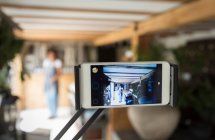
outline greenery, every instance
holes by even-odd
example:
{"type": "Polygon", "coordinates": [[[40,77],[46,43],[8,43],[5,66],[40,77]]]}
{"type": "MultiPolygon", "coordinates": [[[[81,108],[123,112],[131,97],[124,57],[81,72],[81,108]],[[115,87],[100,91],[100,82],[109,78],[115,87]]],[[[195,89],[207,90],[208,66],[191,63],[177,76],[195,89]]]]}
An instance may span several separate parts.
{"type": "Polygon", "coordinates": [[[15,57],[15,54],[19,52],[23,44],[23,40],[16,39],[16,38],[13,32],[13,28],[6,18],[4,17],[2,17],[0,21],[0,69],[4,67],[7,63],[15,57]]]}
{"type": "Polygon", "coordinates": [[[9,88],[6,81],[7,81],[7,79],[9,68],[10,67],[7,66],[3,67],[0,71],[0,93],[1,91],[2,90],[9,89],[9,88]]]}
{"type": "Polygon", "coordinates": [[[204,120],[209,121],[214,121],[215,115],[215,86],[214,88],[215,82],[215,66],[213,65],[215,61],[214,55],[215,51],[215,46],[204,46],[200,45],[188,46],[181,47],[173,50],[168,50],[162,45],[158,43],[152,43],[152,44],[147,51],[144,51],[139,48],[139,56],[138,61],[158,61],[165,60],[164,55],[165,51],[170,51],[174,54],[177,61],[179,65],[179,92],[178,90],[179,96],[178,107],[183,110],[192,110],[198,117],[204,120]],[[184,76],[188,75],[188,78],[184,77],[184,76]]]}
{"type": "Polygon", "coordinates": [[[10,61],[14,58],[17,53],[19,53],[23,45],[23,40],[20,40],[16,38],[13,32],[13,27],[4,15],[0,15],[0,89],[3,90],[8,87],[6,83],[7,79],[7,74],[9,70],[8,63],[10,61]]]}
{"type": "Polygon", "coordinates": [[[215,112],[215,82],[214,80],[215,76],[214,72],[215,68],[213,65],[215,61],[214,56],[215,51],[215,47],[214,46],[210,46],[210,50],[208,45],[203,44],[208,41],[203,41],[198,43],[204,45],[190,45],[183,47],[180,48],[173,51],[180,65],[180,78],[179,93],[181,93],[179,97],[179,106],[182,108],[190,108],[194,110],[198,116],[205,120],[215,122],[214,118],[215,112]],[[190,75],[190,79],[183,78],[185,73],[190,75]]]}
{"type": "Polygon", "coordinates": [[[164,60],[164,56],[163,55],[166,50],[165,47],[157,42],[152,42],[149,48],[145,49],[140,47],[138,47],[139,51],[138,49],[138,61],[155,61],[164,60]]]}

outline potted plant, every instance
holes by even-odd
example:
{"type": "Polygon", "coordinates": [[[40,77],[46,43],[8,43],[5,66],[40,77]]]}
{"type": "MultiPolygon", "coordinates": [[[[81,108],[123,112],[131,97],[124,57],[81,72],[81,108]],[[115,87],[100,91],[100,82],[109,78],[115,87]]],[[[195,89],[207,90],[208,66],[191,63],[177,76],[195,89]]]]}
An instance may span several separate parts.
{"type": "Polygon", "coordinates": [[[14,96],[12,96],[8,82],[7,83],[9,70],[10,69],[8,63],[14,58],[17,53],[19,53],[23,44],[23,40],[20,40],[16,38],[13,32],[13,26],[9,20],[5,15],[0,12],[0,126],[2,129],[0,130],[0,134],[2,134],[6,132],[8,128],[6,123],[4,119],[4,105],[9,105],[16,102],[16,101],[18,97],[14,96]]]}
{"type": "Polygon", "coordinates": [[[17,39],[14,34],[13,29],[13,27],[7,19],[6,17],[0,14],[0,69],[2,69],[6,64],[7,66],[8,62],[12,60],[18,52],[20,52],[21,49],[23,44],[23,40],[17,39]]]}
{"type": "Polygon", "coordinates": [[[13,27],[6,16],[1,13],[0,14],[0,96],[3,95],[8,94],[10,93],[10,89],[7,82],[9,70],[10,69],[8,63],[14,58],[16,54],[20,52],[21,49],[23,44],[23,40],[17,39],[14,34],[13,31],[13,27]]]}
{"type": "Polygon", "coordinates": [[[7,82],[8,68],[7,67],[3,67],[0,71],[0,106],[1,106],[3,97],[7,92],[8,94],[9,89],[9,85],[8,87],[7,82]]]}
{"type": "MultiPolygon", "coordinates": [[[[180,114],[178,109],[168,106],[155,106],[153,107],[143,107],[129,108],[128,111],[128,115],[130,119],[131,123],[136,131],[143,139],[150,140],[161,140],[168,139],[174,131],[177,126],[178,122],[179,122],[180,114]]],[[[144,49],[139,47],[138,53],[138,61],[158,61],[167,60],[167,58],[170,58],[171,54],[166,48],[157,42],[153,42],[149,48],[143,50],[141,49],[144,49]]]]}

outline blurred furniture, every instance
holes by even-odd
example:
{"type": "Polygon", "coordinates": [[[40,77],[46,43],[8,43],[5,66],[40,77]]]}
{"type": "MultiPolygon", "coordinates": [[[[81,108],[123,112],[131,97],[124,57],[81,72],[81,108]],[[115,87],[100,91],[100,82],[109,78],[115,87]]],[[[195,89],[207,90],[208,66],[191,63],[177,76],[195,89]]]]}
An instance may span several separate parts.
{"type": "MultiPolygon", "coordinates": [[[[44,77],[42,73],[34,73],[30,75],[30,78],[26,79],[23,85],[23,90],[24,96],[23,94],[22,102],[24,105],[26,109],[45,108],[46,106],[46,100],[44,90],[43,91],[44,86],[43,81],[44,83],[44,77]]],[[[69,84],[73,82],[74,80],[74,78],[73,73],[63,73],[60,78],[59,83],[59,105],[60,107],[64,107],[69,106],[68,88],[69,84]]]]}
{"type": "Polygon", "coordinates": [[[142,139],[149,140],[161,140],[159,139],[165,140],[169,138],[172,134],[177,126],[180,118],[180,113],[178,109],[170,106],[149,106],[147,107],[134,107],[128,108],[128,115],[133,127],[142,139]]]}
{"type": "Polygon", "coordinates": [[[106,140],[112,140],[114,135],[112,134],[115,134],[117,132],[133,129],[133,128],[128,118],[127,113],[127,108],[117,108],[115,109],[108,109],[108,122],[106,130],[107,134],[106,135],[106,140]]]}
{"type": "Polygon", "coordinates": [[[129,130],[116,131],[113,136],[113,140],[142,140],[142,138],[138,135],[134,129],[127,129],[129,130]]]}
{"type": "Polygon", "coordinates": [[[8,91],[4,93],[1,103],[0,110],[0,140],[17,140],[16,120],[17,114],[16,102],[18,98],[19,97],[13,96],[10,93],[10,91],[8,91]]]}
{"type": "MultiPolygon", "coordinates": [[[[65,108],[61,107],[58,109],[58,113],[57,118],[51,119],[49,119],[49,111],[46,109],[32,109],[21,111],[19,116],[18,127],[19,131],[21,131],[22,135],[22,140],[32,140],[34,136],[34,138],[42,138],[45,140],[53,140],[53,139],[65,125],[69,120],[73,114],[71,114],[71,109],[69,108],[63,107],[65,108]],[[38,114],[42,114],[43,115],[38,115],[38,114]]],[[[68,131],[62,138],[62,140],[67,140],[72,139],[72,138],[77,132],[80,128],[81,124],[81,119],[78,119],[75,123],[73,127],[71,127],[68,131]]]]}
{"type": "MultiPolygon", "coordinates": [[[[103,140],[105,138],[106,132],[106,127],[105,127],[107,123],[107,119],[106,115],[105,110],[104,110],[97,119],[88,129],[84,134],[83,137],[84,140],[103,140]]],[[[83,115],[82,117],[83,123],[84,125],[88,119],[91,117],[95,110],[86,110],[83,115]]]]}

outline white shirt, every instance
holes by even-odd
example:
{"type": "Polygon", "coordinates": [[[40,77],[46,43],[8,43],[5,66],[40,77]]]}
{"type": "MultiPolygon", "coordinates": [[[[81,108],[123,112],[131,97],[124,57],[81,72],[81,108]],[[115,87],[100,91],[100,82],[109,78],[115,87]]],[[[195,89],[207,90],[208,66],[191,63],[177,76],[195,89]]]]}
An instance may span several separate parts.
{"type": "Polygon", "coordinates": [[[45,59],[43,63],[44,72],[45,76],[45,91],[47,92],[51,90],[56,90],[57,88],[57,81],[53,82],[51,79],[55,76],[56,72],[56,70],[62,67],[62,62],[58,59],[57,59],[54,61],[50,61],[49,59],[45,59]]]}
{"type": "Polygon", "coordinates": [[[62,63],[60,59],[57,59],[54,61],[53,62],[48,59],[45,59],[43,62],[43,67],[45,68],[50,67],[58,69],[62,67],[62,63]]]}

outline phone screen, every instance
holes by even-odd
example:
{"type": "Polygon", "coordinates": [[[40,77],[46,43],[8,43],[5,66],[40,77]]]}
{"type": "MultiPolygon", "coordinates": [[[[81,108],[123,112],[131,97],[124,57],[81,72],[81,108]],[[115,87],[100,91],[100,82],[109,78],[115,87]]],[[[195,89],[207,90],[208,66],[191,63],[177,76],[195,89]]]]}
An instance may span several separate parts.
{"type": "Polygon", "coordinates": [[[91,65],[91,106],[113,106],[128,105],[151,104],[157,104],[161,103],[162,99],[162,64],[122,64],[118,65],[91,65]]]}

